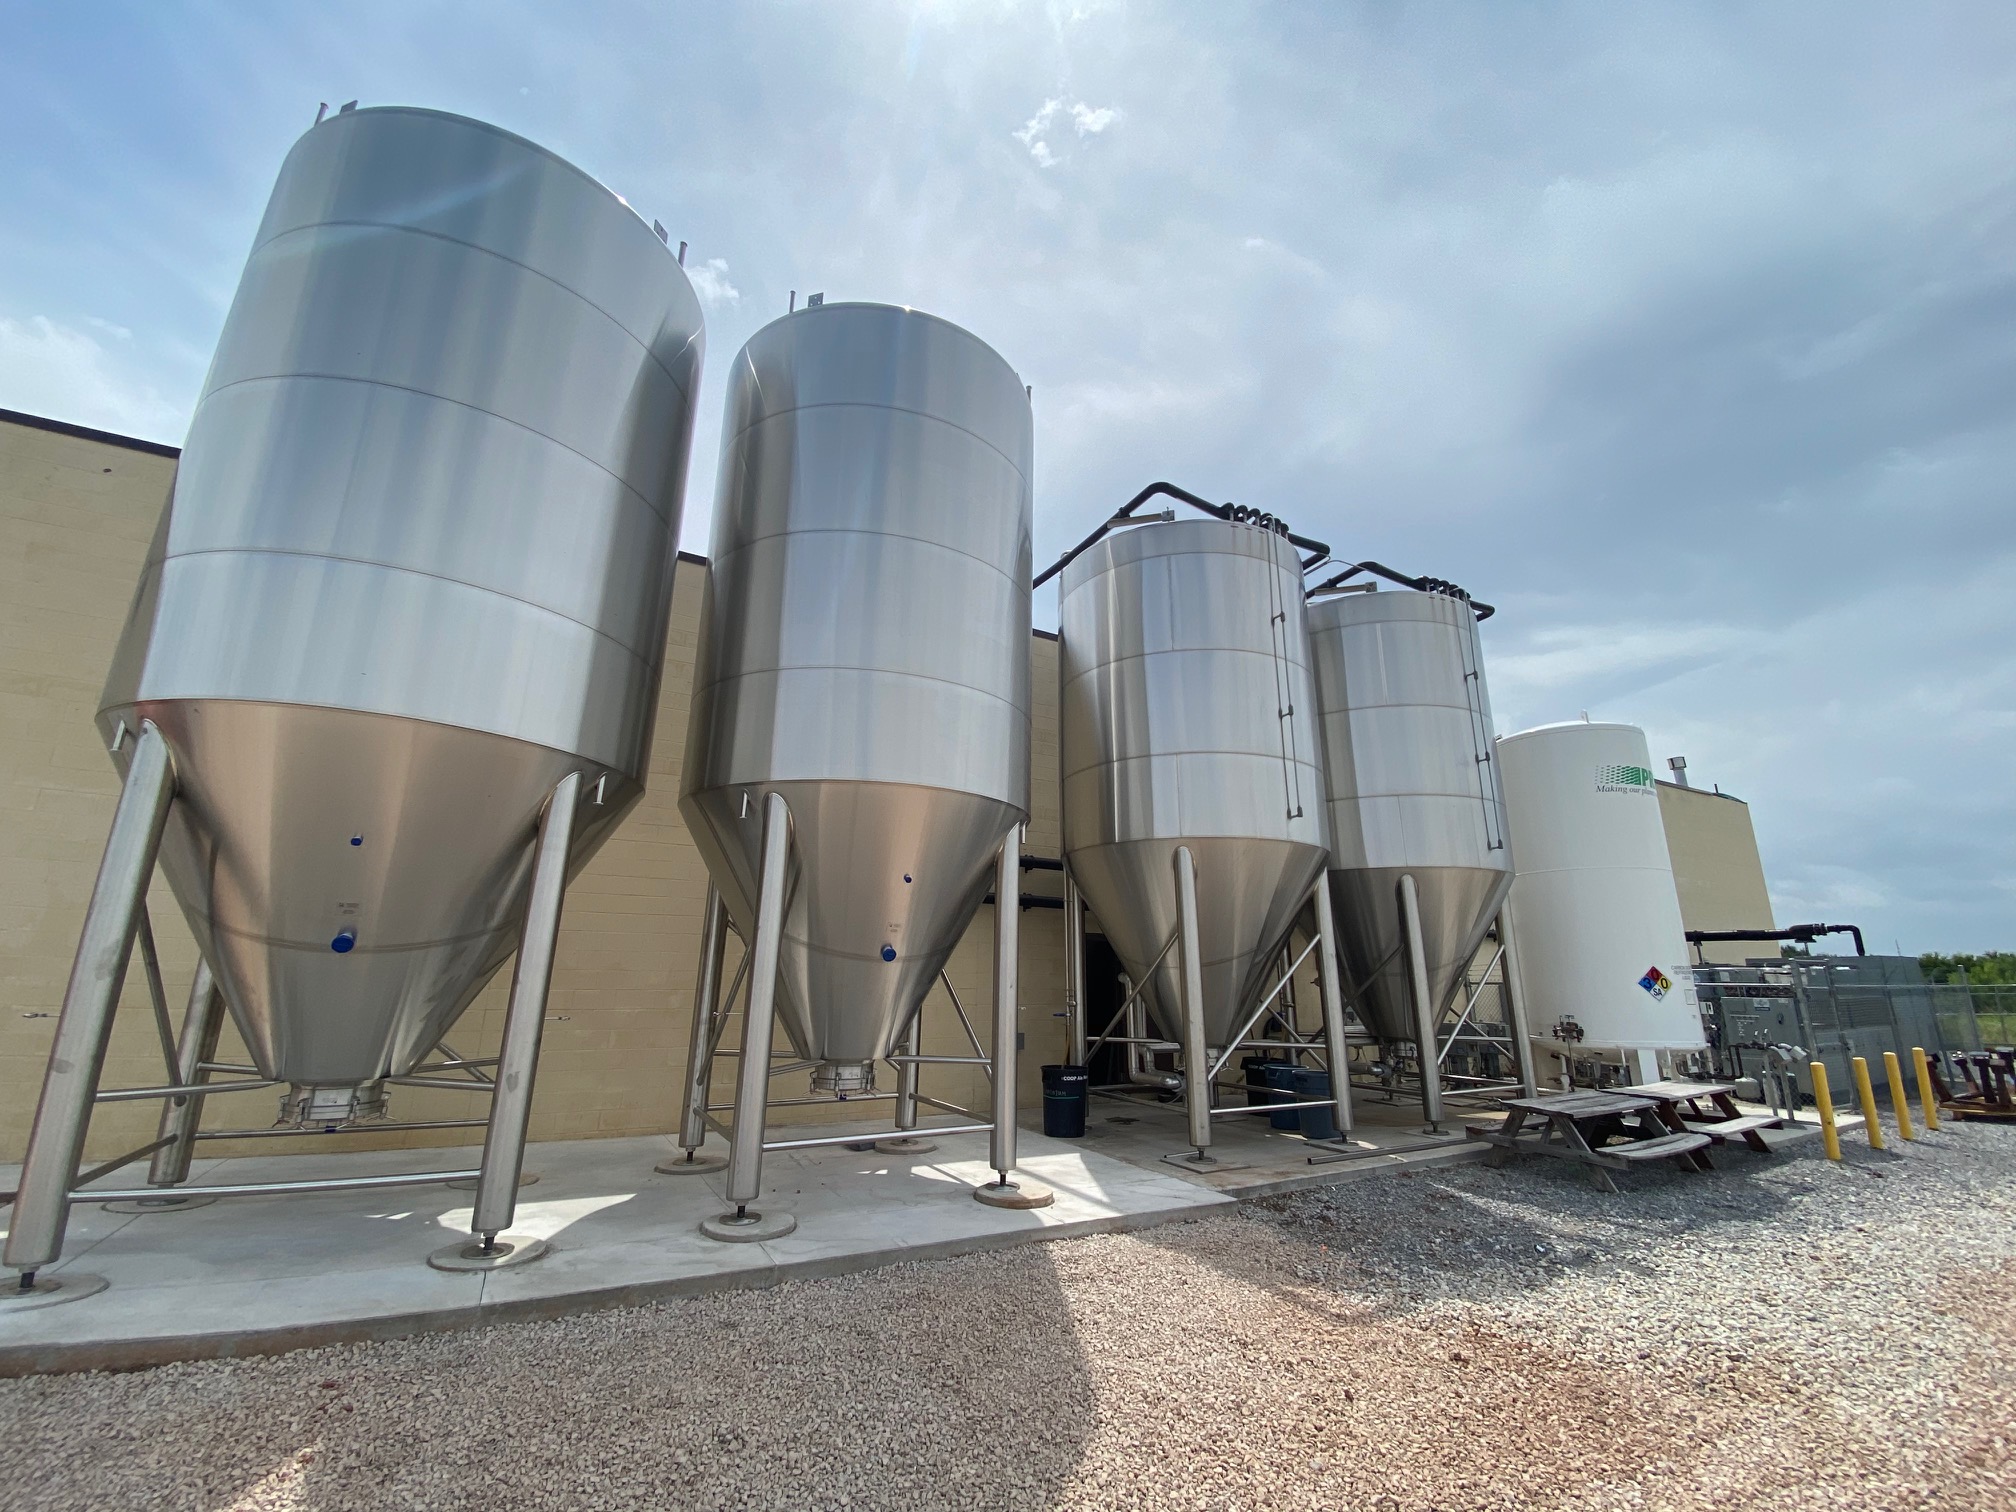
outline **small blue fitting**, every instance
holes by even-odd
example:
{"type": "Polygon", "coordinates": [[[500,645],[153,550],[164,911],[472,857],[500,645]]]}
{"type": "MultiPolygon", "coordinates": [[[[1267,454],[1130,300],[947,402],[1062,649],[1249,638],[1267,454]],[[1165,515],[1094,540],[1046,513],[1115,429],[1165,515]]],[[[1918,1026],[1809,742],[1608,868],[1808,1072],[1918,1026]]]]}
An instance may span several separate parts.
{"type": "Polygon", "coordinates": [[[335,952],[341,954],[351,952],[356,942],[356,936],[354,931],[346,929],[335,936],[330,947],[335,952]]]}
{"type": "Polygon", "coordinates": [[[880,955],[885,962],[893,962],[897,957],[897,951],[893,945],[885,943],[881,948],[880,955]]]}

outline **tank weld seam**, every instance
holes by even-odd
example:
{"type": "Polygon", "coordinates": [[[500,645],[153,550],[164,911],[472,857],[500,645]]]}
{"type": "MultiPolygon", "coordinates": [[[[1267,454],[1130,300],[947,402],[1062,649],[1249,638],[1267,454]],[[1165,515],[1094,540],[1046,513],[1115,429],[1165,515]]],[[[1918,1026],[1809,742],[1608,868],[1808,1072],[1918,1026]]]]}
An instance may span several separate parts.
{"type": "MultiPolygon", "coordinates": [[[[1105,757],[1062,774],[1062,781],[1068,781],[1086,772],[1149,761],[1191,756],[1240,757],[1277,764],[1281,759],[1276,752],[1186,748],[1179,750],[1147,753],[1123,757],[1105,757]]],[[[1293,765],[1315,772],[1320,770],[1315,761],[1298,756],[1293,759],[1293,765]]]]}
{"type": "MultiPolygon", "coordinates": [[[[1095,662],[1065,680],[1063,686],[1067,688],[1073,684],[1104,669],[1160,656],[1184,656],[1205,653],[1239,655],[1274,661],[1275,657],[1268,651],[1234,647],[1214,646],[1176,648],[1129,654],[1095,662]]],[[[1306,664],[1297,662],[1291,665],[1306,668],[1306,664]]]]}
{"type": "Polygon", "coordinates": [[[948,686],[972,693],[1012,709],[1026,718],[1032,714],[1028,707],[974,685],[970,681],[894,669],[884,666],[858,666],[849,664],[808,662],[774,667],[744,667],[731,674],[702,683],[697,681],[694,685],[695,694],[727,686],[748,677],[773,675],[784,672],[807,671],[821,672],[836,671],[871,673],[948,686]]]}
{"type": "MultiPolygon", "coordinates": [[[[946,787],[942,784],[876,779],[838,779],[849,787],[895,789],[915,789],[977,799],[999,804],[1023,816],[1017,823],[1028,822],[1030,811],[1026,805],[975,789],[946,787]]],[[[682,793],[681,802],[689,796],[699,800],[712,793],[738,793],[743,789],[768,791],[806,784],[829,784],[836,780],[822,776],[789,778],[763,776],[744,779],[722,779],[688,794],[682,793]]]]}
{"type": "Polygon", "coordinates": [[[1383,789],[1375,792],[1359,791],[1346,795],[1330,797],[1327,801],[1333,804],[1393,798],[1429,798],[1458,800],[1466,803],[1483,804],[1492,804],[1492,800],[1483,797],[1477,791],[1455,792],[1444,790],[1383,789]]]}
{"type": "MultiPolygon", "coordinates": [[[[458,945],[506,934],[518,926],[508,922],[491,928],[422,942],[370,946],[358,944],[349,954],[357,956],[407,954],[458,945]]],[[[219,922],[214,916],[201,916],[212,932],[276,948],[300,950],[324,954],[329,953],[325,939],[298,940],[236,928],[219,922]]]]}
{"type": "Polygon", "coordinates": [[[1351,701],[1326,710],[1323,716],[1325,720],[1365,710],[1395,708],[1406,709],[1431,709],[1461,712],[1468,716],[1471,712],[1470,705],[1431,701],[1424,699],[1401,698],[1388,701],[1351,701]]]}
{"type": "Polygon", "coordinates": [[[768,541],[787,540],[816,535],[838,535],[907,540],[977,563],[1003,578],[1014,588],[1019,590],[1020,584],[1014,575],[1000,568],[998,563],[961,548],[927,538],[897,531],[857,529],[837,527],[786,528],[747,538],[728,551],[713,557],[716,572],[721,571],[723,565],[756,546],[768,541]]]}
{"type": "Polygon", "coordinates": [[[428,579],[453,585],[522,605],[537,612],[576,626],[613,645],[641,665],[649,665],[646,655],[607,631],[551,607],[490,586],[423,569],[370,559],[279,547],[214,547],[175,553],[164,559],[164,564],[208,556],[280,556],[332,562],[428,579]]]}
{"type": "Polygon", "coordinates": [[[615,482],[623,492],[637,499],[671,533],[675,523],[645,495],[627,480],[593,457],[564,441],[521,421],[469,402],[426,390],[373,378],[345,374],[310,372],[285,372],[244,377],[205,391],[199,400],[192,428],[209,398],[239,387],[262,383],[282,383],[299,380],[351,383],[411,394],[467,410],[542,439],[579,458],[615,482]]]}
{"type": "Polygon", "coordinates": [[[857,409],[908,414],[936,423],[969,436],[1002,458],[1027,488],[1030,480],[1021,465],[992,441],[967,427],[942,416],[900,405],[857,401],[822,401],[817,403],[794,405],[787,409],[771,411],[752,421],[723,442],[722,449],[724,455],[747,434],[770,421],[806,411],[826,409],[857,409]]]}
{"type": "MultiPolygon", "coordinates": [[[[569,294],[599,314],[636,345],[691,405],[694,397],[648,344],[607,309],[579,290],[548,273],[501,252],[440,232],[397,222],[362,220],[328,220],[282,230],[253,248],[247,259],[248,268],[264,249],[287,238],[327,227],[371,228],[422,237],[463,248],[517,268],[569,294]]],[[[682,351],[704,336],[704,311],[700,329],[686,339],[682,351]]]]}

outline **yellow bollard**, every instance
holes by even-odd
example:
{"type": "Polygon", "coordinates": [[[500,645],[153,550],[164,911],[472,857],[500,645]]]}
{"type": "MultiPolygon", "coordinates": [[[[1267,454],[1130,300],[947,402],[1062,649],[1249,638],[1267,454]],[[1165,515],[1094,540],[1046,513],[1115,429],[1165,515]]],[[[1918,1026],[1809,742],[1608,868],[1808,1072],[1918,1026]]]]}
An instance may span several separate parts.
{"type": "Polygon", "coordinates": [[[1920,1097],[1920,1104],[1927,1130],[1937,1130],[1940,1126],[1938,1111],[1938,1102],[1929,1067],[1928,1058],[1922,1047],[1914,1047],[1912,1051],[1920,1097]]]}
{"type": "Polygon", "coordinates": [[[1898,1056],[1893,1052],[1884,1052],[1884,1059],[1886,1076],[1900,1135],[1905,1141],[1915,1141],[1916,1134],[1909,1108],[1904,1081],[1898,1056]]]}
{"type": "Polygon", "coordinates": [[[1821,1123],[1825,1151],[1828,1158],[1839,1161],[1842,1157],[1834,1109],[1831,1099],[1826,1069],[1823,1063],[1815,1061],[1809,1067],[1814,1097],[1821,1123]]]}
{"type": "Polygon", "coordinates": [[[1871,1148],[1879,1150],[1886,1148],[1878,1116],[1866,1058],[1858,1056],[1853,1058],[1851,1064],[1861,1110],[1865,1120],[1865,1130],[1871,1148]]]}

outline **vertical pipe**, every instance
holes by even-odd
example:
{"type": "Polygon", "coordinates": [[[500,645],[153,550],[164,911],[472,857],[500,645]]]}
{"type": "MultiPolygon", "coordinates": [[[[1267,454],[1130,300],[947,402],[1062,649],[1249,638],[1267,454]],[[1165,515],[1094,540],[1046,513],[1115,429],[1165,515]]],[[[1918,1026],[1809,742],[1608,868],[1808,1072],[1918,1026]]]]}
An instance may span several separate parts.
{"type": "Polygon", "coordinates": [[[1211,1095],[1210,1059],[1205,1030],[1202,969],[1194,856],[1188,846],[1178,846],[1174,856],[1179,938],[1178,950],[1179,982],[1182,999],[1183,1051],[1190,1141],[1199,1160],[1205,1160],[1212,1140],[1210,1113],[1211,1095]]]}
{"type": "Polygon", "coordinates": [[[1067,866],[1065,878],[1065,988],[1070,1064],[1083,1068],[1087,1053],[1088,1033],[1086,1021],[1084,947],[1084,911],[1082,897],[1067,866]]]}
{"type": "Polygon", "coordinates": [[[1321,940],[1317,955],[1319,991],[1335,1110],[1335,1119],[1340,1137],[1349,1135],[1353,1129],[1349,1076],[1349,1046],[1346,1038],[1340,958],[1327,868],[1319,877],[1313,892],[1316,924],[1321,940]]]}
{"type": "Polygon", "coordinates": [[[1916,1141],[1916,1133],[1911,1116],[1905,1084],[1899,1059],[1894,1051],[1885,1051],[1884,1056],[1885,1071],[1893,1108],[1901,1138],[1906,1141],[1916,1141]]]}
{"type": "Polygon", "coordinates": [[[1436,1005],[1431,1001],[1417,885],[1411,874],[1403,874],[1399,882],[1400,904],[1406,944],[1410,992],[1415,1008],[1418,1062],[1420,1070],[1424,1111],[1431,1128],[1438,1126],[1443,1118],[1442,1091],[1439,1070],[1439,1048],[1436,1042],[1436,1005]]]}
{"type": "Polygon", "coordinates": [[[1539,1084],[1523,987],[1519,974],[1509,908],[1501,908],[1495,923],[1503,953],[1501,968],[1516,1062],[1524,1096],[1538,1096],[1539,1084]]]}
{"type": "Polygon", "coordinates": [[[176,784],[166,740],[150,721],[135,742],[86,915],[32,1126],[3,1262],[22,1271],[22,1289],[32,1288],[34,1270],[58,1258],[68,1217],[69,1200],[147,887],[176,784]]]}
{"type": "Polygon", "coordinates": [[[680,1142],[689,1160],[704,1141],[706,1108],[711,1081],[714,1022],[719,1011],[720,979],[727,929],[725,902],[710,879],[703,914],[701,951],[693,1005],[693,1022],[687,1073],[682,1098],[680,1142]]]}
{"type": "Polygon", "coordinates": [[[995,892],[993,1101],[990,1161],[1000,1185],[1007,1186],[1016,1161],[1018,1085],[1020,870],[1020,825],[1010,829],[999,851],[995,892]]]}
{"type": "Polygon", "coordinates": [[[1128,1042],[1126,1059],[1130,1082],[1138,1074],[1147,1071],[1152,1058],[1141,1043],[1146,1037],[1147,1024],[1144,995],[1136,993],[1132,979],[1124,972],[1119,975],[1119,986],[1124,1004],[1123,1033],[1128,1042]]]}
{"type": "Polygon", "coordinates": [[[765,799],[762,866],[755,937],[752,944],[751,976],[740,1056],[726,1195],[735,1205],[735,1218],[747,1219],[747,1205],[755,1200],[760,1190],[762,1151],[781,948],[791,824],[788,806],[782,795],[773,791],[765,799]]]}
{"type": "MultiPolygon", "coordinates": [[[[223,1000],[206,959],[199,958],[179,1036],[174,1085],[198,1085],[210,1079],[204,1064],[214,1060],[223,1018],[223,1000]]],[[[175,1141],[154,1152],[147,1181],[154,1186],[176,1186],[188,1178],[204,1098],[200,1093],[166,1099],[156,1137],[175,1141]]]]}
{"type": "Polygon", "coordinates": [[[561,917],[569,854],[582,778],[578,770],[563,777],[551,793],[540,822],[526,916],[510,994],[471,1225],[486,1252],[494,1248],[495,1235],[509,1227],[515,1211],[535,1075],[561,917]]]}
{"type": "Polygon", "coordinates": [[[1831,1097],[1826,1066],[1817,1060],[1810,1063],[1809,1072],[1821,1125],[1825,1151],[1828,1158],[1837,1161],[1842,1159],[1835,1112],[1831,1097]]]}
{"type": "Polygon", "coordinates": [[[1851,1062],[1852,1072],[1870,1146],[1879,1150],[1886,1148],[1875,1102],[1866,1059],[1856,1055],[1851,1062]]]}
{"type": "Polygon", "coordinates": [[[898,1067],[898,1082],[895,1109],[895,1128],[905,1131],[913,1130],[917,1123],[919,1066],[914,1058],[921,1054],[921,1030],[923,1011],[921,1004],[913,1015],[901,1042],[900,1053],[909,1058],[898,1067]]]}
{"type": "Polygon", "coordinates": [[[1927,1129],[1936,1131],[1940,1126],[1938,1111],[1938,1101],[1930,1073],[1928,1059],[1922,1047],[1913,1047],[1912,1054],[1919,1091],[1921,1108],[1927,1129]]]}

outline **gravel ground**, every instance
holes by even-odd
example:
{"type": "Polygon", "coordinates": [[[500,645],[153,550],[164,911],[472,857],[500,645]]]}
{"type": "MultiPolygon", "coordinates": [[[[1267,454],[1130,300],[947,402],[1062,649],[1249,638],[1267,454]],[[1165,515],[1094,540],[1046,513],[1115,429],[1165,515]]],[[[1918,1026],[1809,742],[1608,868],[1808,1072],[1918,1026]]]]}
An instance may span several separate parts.
{"type": "Polygon", "coordinates": [[[1639,1173],[1608,1197],[1556,1162],[1443,1168],[1280,1197],[1190,1223],[541,1324],[135,1373],[0,1382],[0,1500],[9,1508],[658,1508],[1331,1507],[1403,1512],[1481,1508],[2016,1508],[2016,1129],[1967,1125],[1887,1155],[1852,1148],[1848,1162],[1726,1153],[1715,1176],[1639,1173]]]}

